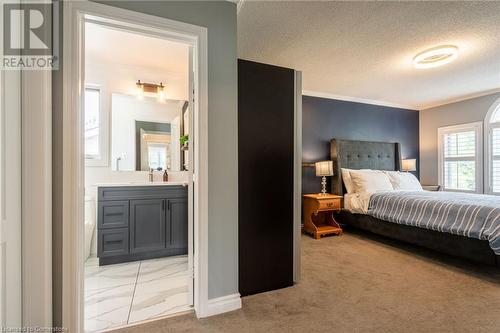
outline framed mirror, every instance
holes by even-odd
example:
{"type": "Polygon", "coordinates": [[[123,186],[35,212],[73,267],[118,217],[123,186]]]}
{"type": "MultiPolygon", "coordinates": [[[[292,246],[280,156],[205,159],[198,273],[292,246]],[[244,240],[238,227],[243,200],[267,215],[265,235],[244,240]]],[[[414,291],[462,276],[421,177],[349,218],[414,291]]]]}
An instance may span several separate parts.
{"type": "Polygon", "coordinates": [[[112,94],[111,131],[111,154],[112,158],[111,169],[117,171],[147,171],[151,169],[158,170],[179,171],[185,170],[185,155],[181,148],[181,138],[186,135],[185,130],[187,101],[167,100],[161,102],[154,98],[146,97],[139,98],[135,96],[120,94],[112,94]]]}

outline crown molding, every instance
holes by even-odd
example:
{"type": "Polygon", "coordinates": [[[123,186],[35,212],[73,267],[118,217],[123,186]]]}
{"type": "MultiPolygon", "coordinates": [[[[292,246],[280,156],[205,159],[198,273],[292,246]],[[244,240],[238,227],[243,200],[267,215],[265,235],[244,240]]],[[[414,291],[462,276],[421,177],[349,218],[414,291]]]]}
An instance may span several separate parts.
{"type": "Polygon", "coordinates": [[[232,3],[235,3],[237,6],[237,13],[238,15],[242,7],[243,3],[246,0],[225,0],[232,3]]]}
{"type": "Polygon", "coordinates": [[[498,93],[500,92],[500,87],[493,89],[484,91],[472,94],[464,95],[460,97],[439,102],[440,103],[428,105],[424,107],[421,107],[420,110],[426,110],[445,105],[450,104],[456,103],[476,98],[493,94],[498,93]]]}
{"type": "Polygon", "coordinates": [[[394,103],[384,101],[368,99],[348,96],[339,95],[315,91],[303,90],[301,94],[308,96],[316,97],[346,101],[367,104],[396,108],[415,110],[419,110],[413,106],[394,103]]]}

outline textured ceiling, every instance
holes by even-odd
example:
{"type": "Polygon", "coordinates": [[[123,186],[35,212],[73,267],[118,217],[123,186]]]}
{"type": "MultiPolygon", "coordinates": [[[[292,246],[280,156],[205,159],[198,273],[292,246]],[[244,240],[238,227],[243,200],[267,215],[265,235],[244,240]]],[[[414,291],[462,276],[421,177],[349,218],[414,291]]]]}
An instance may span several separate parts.
{"type": "Polygon", "coordinates": [[[240,58],[294,68],[303,72],[303,90],[317,94],[412,108],[421,109],[495,91],[500,89],[500,2],[453,2],[436,1],[392,2],[256,1],[246,0],[241,5],[238,17],[238,50],[240,58]],[[460,48],[459,58],[454,62],[438,68],[422,70],[414,69],[411,64],[413,56],[422,50],[441,44],[453,44],[460,48]]]}

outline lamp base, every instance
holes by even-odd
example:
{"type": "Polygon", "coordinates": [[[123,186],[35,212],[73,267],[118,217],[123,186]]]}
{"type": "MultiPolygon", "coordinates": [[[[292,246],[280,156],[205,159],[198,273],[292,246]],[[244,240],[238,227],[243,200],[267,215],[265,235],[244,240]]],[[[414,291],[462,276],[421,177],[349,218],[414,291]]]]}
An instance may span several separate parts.
{"type": "Polygon", "coordinates": [[[321,181],[322,186],[322,190],[320,194],[321,195],[327,195],[326,186],[326,178],[324,175],[322,178],[322,183],[321,181]]]}

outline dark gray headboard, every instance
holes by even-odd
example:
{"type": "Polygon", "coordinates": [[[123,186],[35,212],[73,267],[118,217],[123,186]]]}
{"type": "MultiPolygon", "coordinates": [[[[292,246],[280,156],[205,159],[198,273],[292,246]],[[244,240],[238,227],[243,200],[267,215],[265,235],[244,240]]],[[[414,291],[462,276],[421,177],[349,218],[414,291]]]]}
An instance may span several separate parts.
{"type": "Polygon", "coordinates": [[[400,143],[375,142],[332,139],[330,143],[331,147],[330,149],[331,159],[333,161],[334,173],[332,180],[331,188],[332,194],[342,195],[346,191],[343,185],[340,168],[359,169],[390,170],[400,170],[401,162],[401,158],[400,143]]]}

